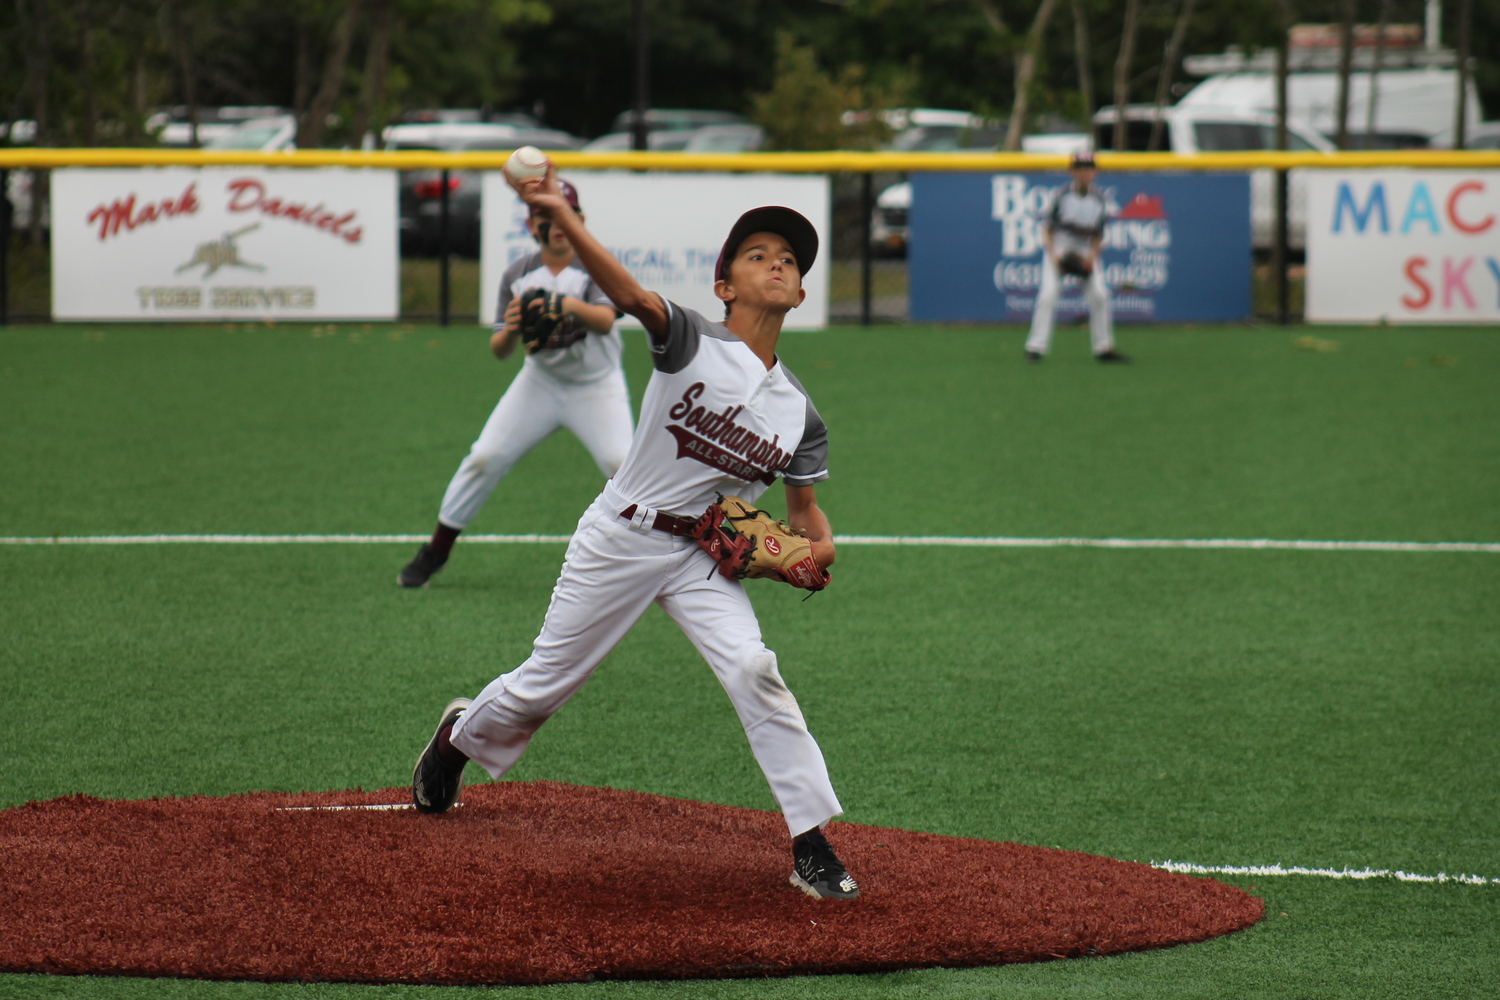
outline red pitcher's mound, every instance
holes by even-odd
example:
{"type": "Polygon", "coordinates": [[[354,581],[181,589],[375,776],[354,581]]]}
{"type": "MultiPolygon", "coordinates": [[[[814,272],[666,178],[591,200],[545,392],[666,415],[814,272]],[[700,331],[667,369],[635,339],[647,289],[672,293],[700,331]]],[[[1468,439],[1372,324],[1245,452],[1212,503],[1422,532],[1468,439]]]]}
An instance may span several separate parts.
{"type": "Polygon", "coordinates": [[[0,811],[0,971],[267,980],[319,980],[448,984],[547,983],[605,978],[680,978],[862,972],[920,967],[985,965],[1115,953],[1195,942],[1250,926],[1263,916],[1261,901],[1216,882],[1080,853],[839,823],[828,833],[863,890],[855,902],[813,900],[791,886],[787,830],[778,814],[631,793],[544,783],[507,782],[470,787],[461,806],[438,818],[403,809],[342,808],[407,802],[407,790],[125,801],[67,797],[0,811]]]}

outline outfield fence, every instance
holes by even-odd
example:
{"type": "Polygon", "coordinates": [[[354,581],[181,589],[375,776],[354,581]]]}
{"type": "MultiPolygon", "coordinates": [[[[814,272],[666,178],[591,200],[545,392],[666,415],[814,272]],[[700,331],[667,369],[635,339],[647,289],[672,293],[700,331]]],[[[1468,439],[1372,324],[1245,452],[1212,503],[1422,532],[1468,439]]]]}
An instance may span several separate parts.
{"type": "MultiPolygon", "coordinates": [[[[872,322],[872,220],[875,204],[872,178],[877,174],[1002,174],[1035,177],[1065,170],[1069,159],[1063,155],[1012,153],[785,152],[748,154],[637,152],[593,153],[558,151],[548,154],[561,169],[711,175],[852,175],[860,178],[860,322],[872,322]]],[[[1271,264],[1279,320],[1289,320],[1287,181],[1289,171],[1358,171],[1374,179],[1363,191],[1347,196],[1351,234],[1356,222],[1359,236],[1378,223],[1384,236],[1391,228],[1386,190],[1388,171],[1500,171],[1500,151],[1372,150],[1333,153],[1266,151],[1197,154],[1099,152],[1100,171],[1147,174],[1271,172],[1277,194],[1271,264]]],[[[7,190],[8,171],[65,168],[338,168],[395,172],[439,171],[442,244],[439,249],[439,322],[451,321],[449,193],[455,171],[497,172],[510,154],[506,150],[474,152],[314,150],[275,152],[164,149],[81,149],[0,147],[0,191],[7,190]]],[[[1432,317],[1416,316],[1416,320],[1452,318],[1448,306],[1468,307],[1483,314],[1459,319],[1486,318],[1486,294],[1467,285],[1492,273],[1500,286],[1500,254],[1466,257],[1422,246],[1379,264],[1386,269],[1376,281],[1390,288],[1400,283],[1414,309],[1433,309],[1432,317]]],[[[1470,237],[1485,233],[1500,211],[1488,213],[1473,189],[1482,182],[1460,182],[1445,202],[1451,230],[1470,237]]],[[[1436,204],[1420,178],[1404,193],[1406,215],[1397,223],[1401,235],[1425,224],[1437,236],[1444,195],[1436,204]]],[[[0,206],[0,324],[9,320],[9,261],[11,218],[8,202],[0,206]]],[[[1141,274],[1151,275],[1150,263],[1126,266],[1122,261],[1115,266],[1129,289],[1141,274]]],[[[1023,297],[996,316],[935,316],[927,318],[1014,318],[1031,303],[1023,297]]],[[[1362,307],[1356,295],[1348,313],[1330,313],[1329,321],[1354,320],[1362,307]]],[[[1329,193],[1337,226],[1346,206],[1329,193]]],[[[1339,256],[1365,268],[1364,258],[1344,253],[1339,256]]],[[[927,296],[928,300],[954,301],[952,295],[927,296]]],[[[1005,292],[997,266],[993,284],[1005,292]]],[[[1133,247],[1135,253],[1150,257],[1149,248],[1133,247]]],[[[1491,310],[1500,315],[1500,295],[1491,310]]],[[[992,236],[978,233],[980,243],[992,236]]]]}

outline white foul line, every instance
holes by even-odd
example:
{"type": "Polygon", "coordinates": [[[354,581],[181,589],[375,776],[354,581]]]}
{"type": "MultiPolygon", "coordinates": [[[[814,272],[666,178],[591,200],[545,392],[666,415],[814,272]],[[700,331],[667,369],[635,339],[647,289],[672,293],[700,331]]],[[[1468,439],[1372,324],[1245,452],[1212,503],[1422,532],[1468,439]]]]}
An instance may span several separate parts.
{"type": "MultiPolygon", "coordinates": [[[[1333,541],[1256,539],[1170,539],[989,537],[834,535],[835,544],[854,545],[1037,548],[1068,547],[1119,549],[1216,549],[1413,552],[1455,552],[1500,554],[1500,542],[1473,542],[1333,541]]],[[[291,535],[212,534],[156,534],[152,535],[116,535],[28,537],[0,537],[0,545],[239,544],[356,544],[419,543],[429,539],[425,534],[313,534],[291,535]]],[[[481,534],[464,536],[465,543],[566,544],[571,535],[528,534],[481,534]]]]}
{"type": "Polygon", "coordinates": [[[1365,880],[1379,878],[1389,878],[1405,882],[1444,883],[1451,882],[1474,885],[1500,885],[1500,878],[1488,878],[1471,874],[1449,874],[1441,872],[1435,875],[1425,875],[1390,869],[1318,869],[1295,866],[1287,867],[1277,864],[1262,866],[1206,866],[1175,861],[1153,862],[1151,866],[1162,870],[1191,874],[1220,874],[1266,876],[1303,875],[1337,879],[1365,880]]]}

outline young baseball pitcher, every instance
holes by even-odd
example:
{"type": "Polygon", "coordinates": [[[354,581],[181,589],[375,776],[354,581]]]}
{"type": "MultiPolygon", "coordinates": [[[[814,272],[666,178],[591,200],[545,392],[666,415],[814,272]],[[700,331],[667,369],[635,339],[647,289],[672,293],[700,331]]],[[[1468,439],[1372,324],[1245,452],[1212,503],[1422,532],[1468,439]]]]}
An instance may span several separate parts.
{"type": "MultiPolygon", "coordinates": [[[[615,323],[621,314],[578,263],[565,231],[531,209],[526,224],[540,248],[515,262],[502,275],[498,308],[491,338],[491,351],[502,361],[510,356],[519,342],[525,343],[526,357],[522,368],[500,400],[446,489],[433,535],[399,573],[397,582],[404,587],[422,587],[444,566],[458,537],[515,464],[559,427],[572,431],[589,451],[605,478],[613,475],[623,460],[633,432],[629,395],[621,362],[623,342],[615,323]]],[[[560,193],[572,211],[581,214],[576,190],[566,181],[558,180],[560,193]]]]}
{"type": "Polygon", "coordinates": [[[732,702],[792,836],[793,884],[816,898],[852,899],[859,891],[821,829],[842,811],[818,747],[763,638],[742,578],[762,575],[814,591],[827,585],[835,553],[830,525],[817,503],[813,487],[826,478],[826,428],[803,388],[775,355],[784,316],[803,301],[802,277],[813,264],[819,244],[813,225],[793,210],[770,206],[745,213],[728,234],[717,264],[715,291],[726,307],[725,321],[715,322],[645,290],[587,230],[549,171],[546,177],[513,182],[528,205],[565,232],[584,268],[617,307],[640,319],[649,335],[655,369],[644,395],[639,424],[623,464],[578,522],[531,657],[487,686],[476,698],[451,701],[413,771],[413,801],[421,812],[443,813],[458,799],[465,764],[472,759],[497,779],[515,764],[540,726],[569,699],[654,600],[673,618],[712,668],[732,702]],[[784,478],[790,532],[754,508],[754,501],[778,477],[784,478]]]}

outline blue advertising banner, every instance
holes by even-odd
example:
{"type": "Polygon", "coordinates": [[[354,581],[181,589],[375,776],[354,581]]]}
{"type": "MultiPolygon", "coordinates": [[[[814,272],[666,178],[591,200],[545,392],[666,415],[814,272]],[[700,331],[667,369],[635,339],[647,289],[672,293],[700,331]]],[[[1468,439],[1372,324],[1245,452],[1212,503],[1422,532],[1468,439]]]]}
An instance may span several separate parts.
{"type": "MultiPolygon", "coordinates": [[[[1250,186],[1247,174],[1101,173],[1095,184],[1104,193],[1110,214],[1100,254],[1116,321],[1238,320],[1250,314],[1250,186]]],[[[1071,181],[1065,173],[985,174],[987,173],[913,173],[909,253],[909,313],[913,320],[1029,321],[1041,279],[1042,249],[1039,226],[1056,191],[1071,181]]],[[[1057,310],[1059,318],[1086,313],[1082,286],[1077,277],[1065,277],[1057,310]]]]}

